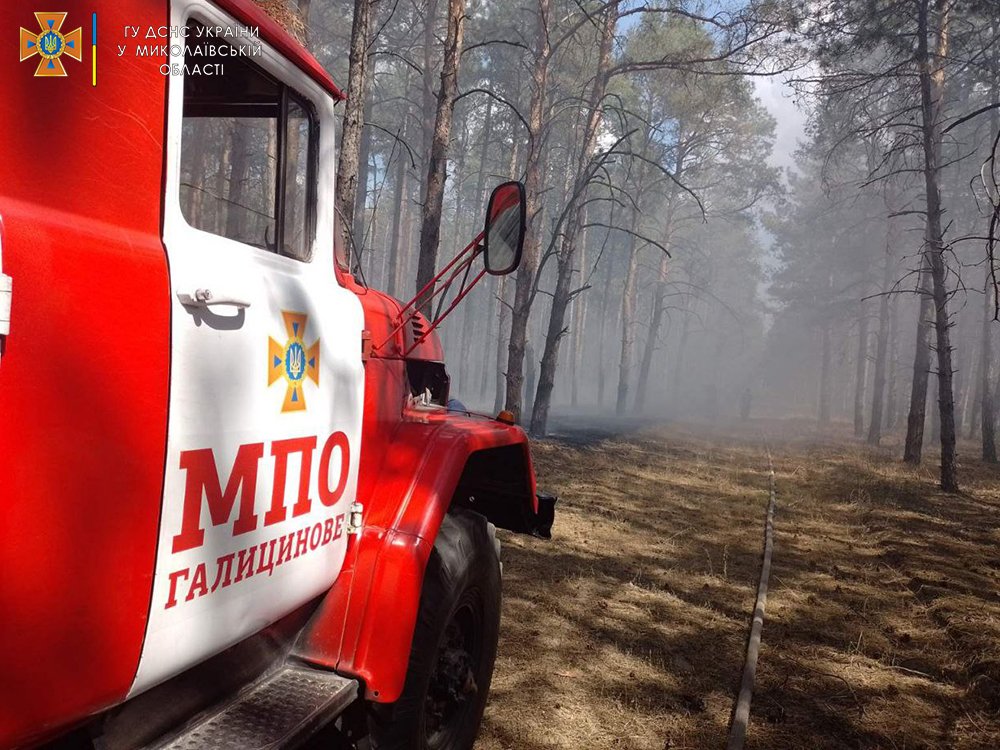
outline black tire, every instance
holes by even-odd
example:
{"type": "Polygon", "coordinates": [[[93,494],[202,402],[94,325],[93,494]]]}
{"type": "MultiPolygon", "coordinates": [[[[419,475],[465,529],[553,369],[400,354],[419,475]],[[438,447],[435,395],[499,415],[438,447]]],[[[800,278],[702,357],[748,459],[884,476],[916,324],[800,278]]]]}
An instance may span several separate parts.
{"type": "Polygon", "coordinates": [[[501,599],[501,571],[495,529],[482,515],[458,509],[446,515],[434,545],[425,575],[405,685],[400,699],[391,705],[373,704],[368,718],[371,746],[378,750],[470,750],[477,735],[488,696],[498,643],[501,599]]]}

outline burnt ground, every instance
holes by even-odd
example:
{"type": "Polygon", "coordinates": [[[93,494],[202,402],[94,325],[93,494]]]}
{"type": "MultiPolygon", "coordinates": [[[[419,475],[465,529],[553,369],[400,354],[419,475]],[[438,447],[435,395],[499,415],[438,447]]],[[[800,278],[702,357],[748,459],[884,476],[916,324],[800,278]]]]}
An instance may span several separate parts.
{"type": "Polygon", "coordinates": [[[900,464],[895,444],[873,452],[844,434],[817,434],[806,426],[784,422],[754,423],[723,431],[689,426],[570,428],[534,447],[540,485],[561,495],[554,538],[549,542],[502,533],[505,598],[500,652],[478,749],[605,748],[724,748],[732,704],[739,682],[760,561],[767,493],[765,434],[774,458],[778,499],[773,566],[747,748],[997,748],[1000,738],[1000,470],[979,465],[969,444],[962,464],[963,495],[945,495],[936,489],[933,454],[917,470],[900,464]]]}

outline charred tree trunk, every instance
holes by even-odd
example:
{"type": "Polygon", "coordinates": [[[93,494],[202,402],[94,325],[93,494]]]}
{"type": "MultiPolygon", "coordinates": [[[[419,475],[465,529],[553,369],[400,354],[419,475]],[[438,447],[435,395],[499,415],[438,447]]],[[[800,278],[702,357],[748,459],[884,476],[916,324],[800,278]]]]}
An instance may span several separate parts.
{"type": "MultiPolygon", "coordinates": [[[[434,126],[437,103],[435,95],[434,76],[436,65],[436,54],[437,40],[435,35],[438,12],[438,0],[427,0],[423,3],[424,15],[423,40],[422,46],[423,58],[423,67],[421,77],[421,91],[422,95],[420,124],[422,123],[420,156],[421,160],[421,172],[426,175],[433,142],[434,126]]],[[[421,179],[419,202],[421,206],[425,202],[427,181],[421,179]]]]}
{"type": "Polygon", "coordinates": [[[917,291],[920,300],[912,378],[911,393],[904,452],[904,462],[916,465],[921,463],[930,362],[930,346],[931,322],[934,306],[931,294],[928,288],[929,276],[927,256],[922,254],[922,266],[918,276],[917,291]]]}
{"type": "Polygon", "coordinates": [[[938,401],[940,425],[941,460],[940,483],[942,489],[948,492],[958,492],[955,420],[953,394],[952,350],[950,340],[950,319],[948,311],[942,216],[939,182],[941,143],[941,111],[944,93],[944,67],[949,45],[949,18],[952,6],[951,0],[936,0],[937,25],[935,51],[932,59],[928,49],[930,32],[930,0],[921,0],[919,10],[918,59],[920,75],[924,177],[926,196],[926,240],[934,302],[938,383],[938,401]]]}
{"type": "MultiPolygon", "coordinates": [[[[570,298],[573,267],[571,253],[560,252],[557,258],[557,276],[548,323],[536,394],[532,404],[530,430],[533,435],[544,436],[548,417],[556,370],[559,344],[566,331],[564,324],[570,298]]],[[[528,390],[532,391],[532,384],[529,379],[528,390]]]]}
{"type": "Polygon", "coordinates": [[[368,62],[367,52],[371,31],[372,0],[355,0],[350,46],[348,83],[337,175],[337,191],[336,200],[344,246],[352,251],[356,259],[356,243],[361,239],[354,237],[354,220],[359,178],[359,167],[366,81],[368,62]]]}
{"type": "Polygon", "coordinates": [[[505,407],[520,421],[522,406],[523,372],[526,336],[535,280],[540,259],[541,237],[543,230],[540,219],[543,182],[542,158],[544,149],[543,136],[543,120],[547,99],[549,68],[552,51],[549,36],[549,17],[551,0],[538,0],[537,26],[535,40],[531,98],[528,122],[529,131],[528,150],[525,173],[526,213],[528,224],[521,266],[516,276],[507,361],[505,407]]]}
{"type": "Polygon", "coordinates": [[[445,183],[447,178],[447,161],[455,100],[457,96],[459,67],[463,45],[465,14],[465,0],[449,0],[448,7],[447,30],[432,141],[426,179],[425,198],[423,207],[416,284],[416,291],[420,291],[434,277],[440,234],[445,183]]]}
{"type": "Polygon", "coordinates": [[[526,366],[526,383],[525,394],[526,412],[533,412],[533,403],[530,399],[535,391],[537,371],[534,350],[529,340],[525,346],[526,366]]]}

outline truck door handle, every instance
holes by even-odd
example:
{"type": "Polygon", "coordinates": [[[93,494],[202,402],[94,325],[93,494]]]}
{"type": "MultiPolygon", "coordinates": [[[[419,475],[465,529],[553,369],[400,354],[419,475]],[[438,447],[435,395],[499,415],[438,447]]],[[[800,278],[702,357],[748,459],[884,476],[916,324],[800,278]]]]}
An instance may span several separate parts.
{"type": "Polygon", "coordinates": [[[241,299],[225,296],[215,296],[210,289],[197,289],[193,295],[184,293],[178,293],[177,297],[181,304],[187,307],[206,308],[212,306],[225,305],[243,309],[250,307],[251,303],[241,299]]]}

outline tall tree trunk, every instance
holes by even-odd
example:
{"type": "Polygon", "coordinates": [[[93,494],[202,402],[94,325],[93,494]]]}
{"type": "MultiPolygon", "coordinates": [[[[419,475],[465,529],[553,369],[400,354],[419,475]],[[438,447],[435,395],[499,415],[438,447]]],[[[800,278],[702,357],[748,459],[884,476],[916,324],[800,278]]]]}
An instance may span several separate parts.
{"type": "Polygon", "coordinates": [[[650,324],[639,369],[634,408],[635,413],[641,413],[645,407],[648,389],[648,383],[653,357],[656,350],[665,307],[664,302],[666,290],[666,284],[669,270],[668,257],[664,254],[660,259],[657,283],[654,289],[650,324]]]}
{"type": "Polygon", "coordinates": [[[996,423],[996,415],[993,388],[993,351],[992,342],[993,336],[994,290],[991,272],[987,269],[986,276],[980,348],[979,378],[981,395],[981,406],[980,413],[982,437],[982,461],[995,465],[998,461],[995,435],[996,423]]]}
{"type": "Polygon", "coordinates": [[[608,326],[608,304],[611,294],[611,283],[613,275],[613,257],[607,257],[606,262],[599,317],[598,357],[598,381],[597,385],[598,393],[598,405],[603,408],[604,404],[606,378],[606,359],[604,355],[605,347],[606,333],[608,326]]]}
{"type": "Polygon", "coordinates": [[[831,384],[832,350],[830,324],[828,320],[823,322],[821,349],[821,365],[819,391],[819,399],[818,422],[820,427],[825,427],[829,425],[831,420],[831,384]]]}
{"type": "Polygon", "coordinates": [[[565,314],[571,300],[574,257],[578,247],[577,238],[586,222],[586,204],[584,200],[590,180],[591,164],[596,145],[607,81],[613,39],[618,17],[617,4],[611,4],[604,13],[597,68],[592,87],[572,192],[566,209],[570,215],[560,246],[557,262],[557,282],[553,297],[539,377],[538,390],[532,411],[531,430],[533,434],[544,435],[554,386],[560,343],[565,330],[565,314]]]}
{"type": "Polygon", "coordinates": [[[921,463],[930,362],[930,346],[931,324],[934,305],[928,285],[929,281],[928,260],[925,252],[921,257],[921,269],[918,275],[917,292],[920,300],[912,378],[910,402],[904,450],[904,462],[916,465],[921,463]]]}
{"type": "Polygon", "coordinates": [[[525,352],[526,361],[525,406],[526,411],[530,413],[533,411],[533,403],[532,399],[535,391],[537,379],[537,371],[535,355],[533,348],[529,339],[526,343],[525,352]]]}
{"type": "Polygon", "coordinates": [[[371,31],[372,0],[355,0],[350,45],[348,83],[338,167],[336,203],[344,245],[357,260],[361,237],[354,238],[354,220],[358,189],[361,140],[364,119],[365,91],[368,62],[367,52],[371,31]]]}
{"type": "Polygon", "coordinates": [[[969,399],[968,392],[974,380],[970,379],[967,385],[965,375],[976,366],[975,357],[976,353],[972,347],[964,344],[971,343],[960,335],[962,329],[957,328],[952,340],[963,341],[964,349],[954,357],[953,384],[954,400],[954,418],[956,437],[961,434],[964,422],[964,411],[969,399]]]}
{"type": "Polygon", "coordinates": [[[534,47],[534,65],[532,73],[532,87],[528,121],[528,150],[525,173],[526,213],[528,224],[521,266],[516,275],[514,300],[511,318],[506,377],[505,407],[519,421],[522,409],[523,372],[526,337],[535,280],[540,260],[541,239],[544,229],[541,225],[542,198],[544,174],[542,169],[544,114],[547,102],[549,67],[552,51],[549,36],[549,20],[551,0],[537,0],[537,26],[534,47]]]}
{"type": "Polygon", "coordinates": [[[940,440],[940,411],[935,406],[939,400],[939,379],[936,377],[937,373],[933,373],[934,377],[930,379],[929,384],[930,392],[929,396],[930,420],[930,438],[932,443],[940,440]]]}
{"type": "Polygon", "coordinates": [[[369,61],[366,67],[363,85],[364,104],[361,125],[362,125],[358,156],[358,168],[357,187],[355,199],[353,225],[353,232],[359,255],[359,261],[364,252],[367,238],[366,233],[366,211],[371,152],[371,127],[366,127],[367,123],[371,122],[374,96],[374,72],[369,61]]]}
{"type": "Polygon", "coordinates": [[[479,400],[485,404],[490,384],[490,377],[494,372],[493,367],[489,364],[496,349],[493,338],[491,319],[495,306],[495,301],[498,295],[500,280],[504,277],[491,276],[488,282],[488,291],[487,302],[484,307],[487,314],[484,319],[486,329],[482,338],[482,346],[479,393],[479,400]]]}
{"type": "MultiPolygon", "coordinates": [[[[635,235],[630,233],[628,243],[628,261],[621,310],[621,345],[619,361],[619,373],[616,406],[617,415],[622,416],[626,412],[632,365],[635,332],[636,282],[639,254],[635,235]]],[[[638,209],[633,209],[631,231],[635,232],[638,221],[638,209]]]]}
{"type": "Polygon", "coordinates": [[[938,375],[938,401],[940,425],[941,460],[940,483],[942,489],[948,492],[958,492],[955,420],[953,394],[952,350],[950,340],[950,319],[947,307],[946,269],[942,222],[942,208],[939,188],[941,141],[941,109],[943,105],[945,78],[944,68],[948,53],[952,0],[935,0],[937,20],[935,51],[932,59],[928,49],[930,33],[930,0],[920,0],[918,47],[917,57],[920,68],[922,139],[924,158],[924,180],[926,196],[926,248],[933,287],[938,375]]]}
{"type": "Polygon", "coordinates": [[[980,437],[981,419],[980,413],[983,400],[982,381],[979,375],[983,364],[981,350],[975,362],[973,377],[974,382],[966,390],[968,419],[963,421],[967,425],[966,432],[966,439],[971,440],[980,437]]]}
{"type": "MultiPolygon", "coordinates": [[[[388,280],[387,288],[391,295],[398,298],[401,292],[400,267],[400,261],[403,249],[400,244],[409,238],[404,236],[403,229],[406,223],[405,216],[409,211],[408,197],[409,189],[408,181],[407,156],[405,150],[400,147],[396,156],[397,160],[395,181],[396,197],[389,247],[388,280]]],[[[403,114],[404,122],[400,137],[405,143],[407,132],[406,120],[408,112],[403,114]]]]}
{"type": "MultiPolygon", "coordinates": [[[[665,308],[665,299],[669,269],[669,257],[664,253],[660,259],[657,281],[654,291],[652,312],[649,331],[640,366],[635,403],[635,412],[641,412],[645,405],[648,387],[649,376],[665,308]]],[[[677,182],[684,178],[686,147],[680,140],[685,132],[684,123],[679,121],[676,126],[678,137],[676,165],[673,174],[675,181],[669,187],[667,197],[667,214],[662,237],[662,244],[669,248],[671,243],[676,207],[674,203],[678,194],[677,182]]]]}
{"type": "MultiPolygon", "coordinates": [[[[564,326],[566,311],[569,305],[573,267],[571,254],[560,252],[557,258],[557,272],[556,287],[552,299],[538,381],[538,389],[532,404],[530,430],[533,435],[544,436],[547,423],[556,371],[559,344],[566,331],[564,326]]],[[[528,391],[532,391],[532,382],[528,383],[528,391]]]]}
{"type": "MultiPolygon", "coordinates": [[[[460,118],[463,127],[461,137],[456,139],[457,155],[455,162],[455,171],[456,179],[453,191],[455,199],[455,210],[454,219],[451,223],[452,247],[464,247],[472,238],[468,236],[469,215],[479,216],[478,212],[470,212],[466,205],[467,191],[463,189],[462,177],[465,173],[467,153],[470,142],[468,123],[460,118]]],[[[477,301],[481,292],[475,292],[466,298],[461,308],[460,351],[467,355],[458,357],[458,386],[467,398],[472,392],[471,385],[473,368],[475,364],[473,352],[475,328],[477,320],[480,316],[476,314],[478,306],[477,301]]]]}
{"type": "Polygon", "coordinates": [[[888,385],[886,399],[886,411],[885,428],[893,431],[898,425],[899,406],[899,397],[898,393],[899,387],[898,367],[899,361],[899,332],[898,295],[893,295],[890,301],[889,318],[889,350],[888,385]]]}
{"type": "MultiPolygon", "coordinates": [[[[992,268],[986,268],[983,316],[980,349],[980,370],[979,374],[981,395],[980,415],[982,440],[982,458],[984,462],[994,464],[998,462],[996,443],[996,413],[995,394],[993,388],[994,367],[993,348],[993,317],[995,309],[995,296],[997,292],[993,284],[992,268]]],[[[990,144],[995,143],[1000,132],[1000,112],[997,108],[1000,103],[1000,53],[995,46],[991,69],[992,77],[991,102],[994,106],[990,118],[990,144]]],[[[996,31],[998,25],[993,23],[992,30],[996,31]]],[[[1000,390],[1000,378],[996,385],[1000,390]]]]}
{"type": "Polygon", "coordinates": [[[854,435],[859,438],[864,435],[865,403],[868,369],[869,319],[865,303],[861,302],[859,306],[858,327],[858,338],[857,357],[855,365],[855,383],[853,413],[854,421],[854,435]]]}
{"type": "MultiPolygon", "coordinates": [[[[508,348],[510,332],[509,327],[511,306],[508,301],[510,284],[507,275],[499,278],[498,288],[495,301],[496,305],[497,325],[498,333],[496,342],[495,365],[495,372],[496,376],[495,385],[494,413],[498,412],[504,407],[506,395],[504,365],[504,355],[508,348]]],[[[511,152],[508,173],[509,178],[513,180],[519,174],[521,149],[519,141],[515,138],[511,152]]]]}
{"type": "Polygon", "coordinates": [[[494,412],[499,412],[503,407],[505,398],[503,371],[505,346],[509,333],[509,317],[508,306],[505,296],[505,292],[508,285],[506,276],[500,277],[497,294],[497,339],[495,363],[496,374],[494,406],[494,412]]]}
{"type": "MultiPolygon", "coordinates": [[[[423,3],[424,15],[423,40],[422,48],[423,56],[423,66],[421,78],[421,115],[420,122],[422,123],[420,156],[422,173],[426,175],[432,148],[437,101],[435,96],[434,73],[436,66],[436,53],[437,47],[436,30],[439,0],[427,0],[423,3]]],[[[419,202],[422,206],[426,199],[427,180],[421,180],[419,202]]]]}
{"type": "Polygon", "coordinates": [[[680,413],[680,399],[682,388],[684,358],[689,337],[691,324],[695,311],[695,301],[689,297],[685,297],[684,309],[682,311],[683,322],[676,352],[674,356],[673,369],[673,376],[671,380],[671,391],[670,406],[673,411],[680,413]]]}
{"type": "MultiPolygon", "coordinates": [[[[587,321],[588,303],[589,295],[582,293],[574,299],[573,334],[573,345],[571,375],[571,402],[574,407],[578,406],[580,377],[582,373],[582,368],[587,321]]],[[[585,227],[581,233],[579,255],[580,283],[581,289],[587,282],[588,275],[587,262],[587,250],[588,232],[585,227]]],[[[587,213],[585,208],[584,219],[584,227],[587,222],[587,213]]]]}
{"type": "Polygon", "coordinates": [[[447,178],[447,162],[454,107],[458,89],[459,67],[463,45],[465,14],[465,0],[449,0],[448,7],[447,30],[433,135],[427,174],[423,209],[416,283],[416,291],[420,291],[434,277],[440,234],[445,183],[447,178]]]}
{"type": "Polygon", "coordinates": [[[879,302],[879,323],[877,335],[873,385],[871,416],[867,438],[867,444],[879,445],[883,426],[883,405],[886,383],[886,375],[890,330],[890,298],[889,294],[892,282],[892,248],[894,236],[892,219],[890,219],[887,231],[881,291],[879,302]]]}

